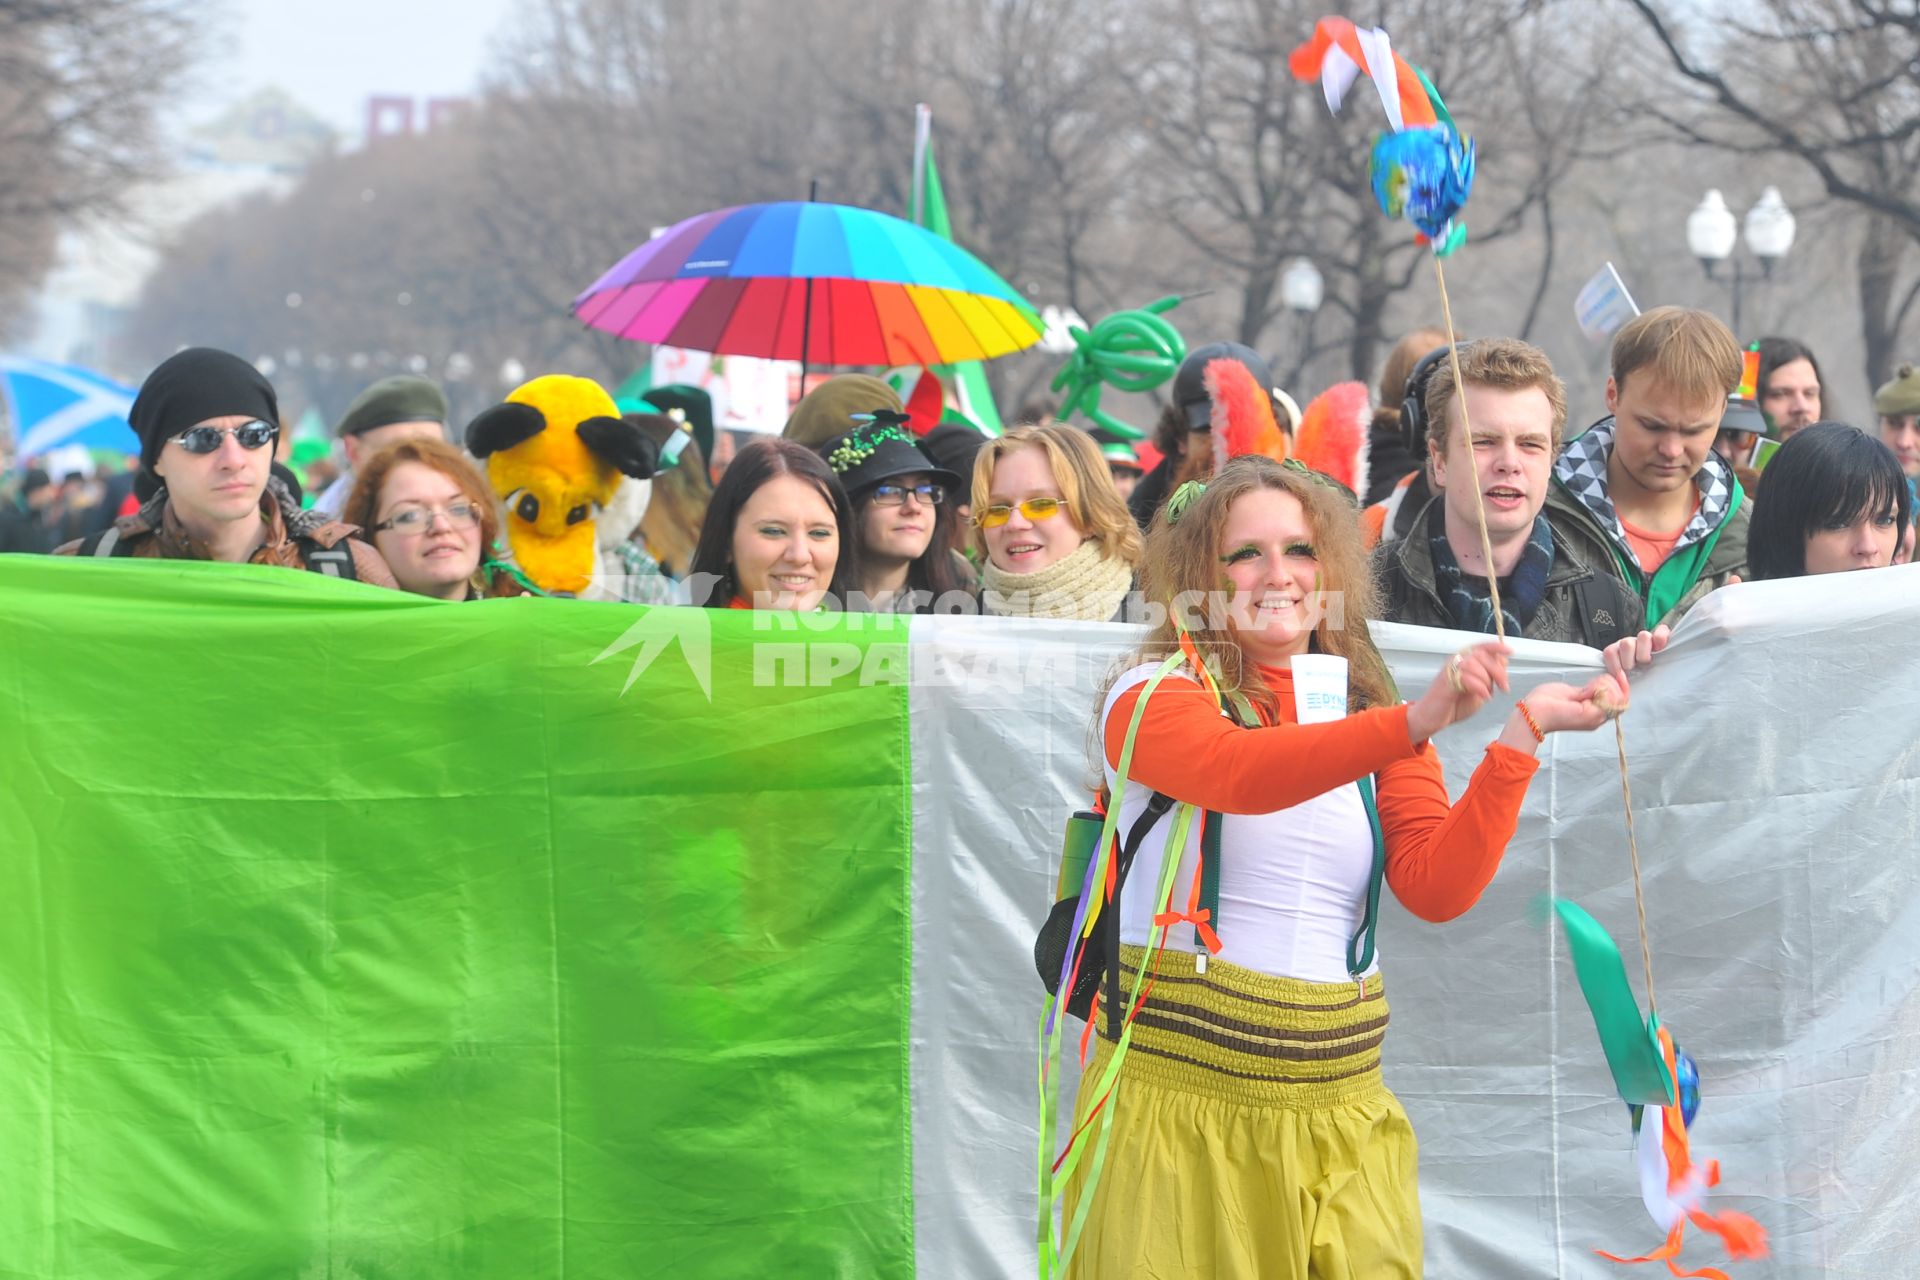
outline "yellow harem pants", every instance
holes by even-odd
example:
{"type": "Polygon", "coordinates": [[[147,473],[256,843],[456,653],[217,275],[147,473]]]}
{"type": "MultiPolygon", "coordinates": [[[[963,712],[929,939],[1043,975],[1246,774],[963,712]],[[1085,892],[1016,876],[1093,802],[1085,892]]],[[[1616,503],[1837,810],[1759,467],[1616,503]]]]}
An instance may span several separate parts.
{"type": "MultiPolygon", "coordinates": [[[[1379,1061],[1389,1010],[1377,976],[1367,979],[1364,998],[1354,983],[1326,984],[1279,978],[1215,961],[1197,975],[1193,954],[1168,949],[1161,957],[1109,1105],[1114,1108],[1108,1151],[1081,1238],[1068,1266],[1069,1280],[1418,1280],[1424,1267],[1415,1137],[1402,1106],[1381,1081],[1379,1061]]],[[[1100,1075],[1112,1053],[1103,1008],[1098,1015],[1099,1040],[1076,1106],[1075,1129],[1087,1121],[1100,1075]]],[[[1071,1222],[1084,1189],[1100,1120],[1086,1128],[1087,1151],[1063,1192],[1064,1222],[1071,1222]]],[[[1122,990],[1128,990],[1143,953],[1139,947],[1122,947],[1122,990]]]]}

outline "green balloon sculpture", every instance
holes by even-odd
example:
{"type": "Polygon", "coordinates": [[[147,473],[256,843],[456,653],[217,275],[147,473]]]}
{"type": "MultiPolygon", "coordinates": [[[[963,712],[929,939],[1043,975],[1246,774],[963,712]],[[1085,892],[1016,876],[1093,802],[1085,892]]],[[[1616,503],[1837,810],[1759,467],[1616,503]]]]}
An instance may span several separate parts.
{"type": "Polygon", "coordinates": [[[1180,295],[1167,296],[1138,309],[1119,312],[1099,320],[1090,331],[1074,325],[1068,329],[1077,347],[1050,385],[1063,396],[1059,417],[1065,421],[1078,411],[1117,438],[1130,441],[1144,439],[1147,434],[1101,410],[1100,397],[1105,386],[1131,393],[1151,391],[1172,379],[1188,352],[1183,337],[1163,315],[1183,301],[1180,295]]]}

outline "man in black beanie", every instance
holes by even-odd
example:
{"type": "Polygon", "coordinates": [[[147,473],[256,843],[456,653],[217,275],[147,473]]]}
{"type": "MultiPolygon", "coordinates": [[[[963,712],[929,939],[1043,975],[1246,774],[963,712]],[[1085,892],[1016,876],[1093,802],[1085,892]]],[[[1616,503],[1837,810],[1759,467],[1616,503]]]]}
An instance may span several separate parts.
{"type": "Polygon", "coordinates": [[[306,511],[270,469],[279,428],[277,400],[270,384],[250,365],[232,354],[208,348],[189,348],[163,361],[145,380],[128,417],[141,444],[140,465],[161,486],[134,515],[119,518],[105,532],[62,545],[55,554],[210,560],[305,569],[397,588],[389,568],[373,546],[354,537],[355,528],[306,511]]]}

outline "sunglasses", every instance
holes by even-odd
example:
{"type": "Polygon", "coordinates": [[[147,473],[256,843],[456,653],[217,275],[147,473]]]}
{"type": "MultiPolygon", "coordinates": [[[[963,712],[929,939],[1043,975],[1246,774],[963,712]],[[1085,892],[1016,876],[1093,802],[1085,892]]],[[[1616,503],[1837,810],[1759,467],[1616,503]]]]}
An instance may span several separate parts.
{"type": "Polygon", "coordinates": [[[1063,499],[1050,497],[1037,497],[1024,500],[1012,506],[1004,505],[993,505],[985,508],[975,516],[974,523],[977,527],[986,528],[998,527],[1007,523],[1016,507],[1025,518],[1033,522],[1050,518],[1061,512],[1065,504],[1063,499]]]}
{"type": "Polygon", "coordinates": [[[221,447],[226,436],[231,434],[244,449],[254,451],[268,444],[277,436],[278,428],[271,424],[256,420],[237,427],[223,428],[202,425],[193,427],[169,439],[190,454],[201,455],[211,454],[221,447]]]}
{"type": "Polygon", "coordinates": [[[443,514],[450,526],[458,531],[476,528],[479,522],[479,511],[473,504],[456,501],[445,508],[409,507],[372,526],[375,531],[394,531],[408,536],[422,533],[430,528],[435,517],[443,514]]]}
{"type": "Polygon", "coordinates": [[[945,486],[935,483],[923,483],[911,486],[882,483],[874,488],[871,497],[872,504],[886,506],[903,505],[909,492],[924,505],[938,505],[943,501],[946,494],[945,486]]]}

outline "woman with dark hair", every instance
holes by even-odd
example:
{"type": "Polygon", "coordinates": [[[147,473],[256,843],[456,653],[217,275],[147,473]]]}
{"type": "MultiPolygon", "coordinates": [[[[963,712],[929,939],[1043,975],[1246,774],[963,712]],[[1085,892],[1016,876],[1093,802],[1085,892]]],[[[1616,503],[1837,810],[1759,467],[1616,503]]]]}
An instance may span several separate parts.
{"type": "Polygon", "coordinates": [[[1159,795],[1210,812],[1191,826],[1160,817],[1114,906],[1122,1002],[1142,970],[1153,975],[1121,1048],[1109,1010],[1092,1019],[1097,1047],[1083,1077],[1074,1142],[1100,1142],[1105,1158],[1081,1159],[1065,1187],[1064,1221],[1086,1215],[1066,1276],[1420,1276],[1423,1251],[1414,1136],[1405,1111],[1380,1077],[1388,1013],[1371,937],[1381,882],[1416,915],[1439,923],[1469,910],[1498,869],[1547,732],[1594,729],[1606,721],[1601,694],[1624,706],[1624,692],[1604,675],[1584,689],[1542,684],[1519,701],[1455,805],[1428,739],[1468,718],[1507,684],[1507,646],[1481,643],[1453,657],[1414,703],[1402,703],[1368,629],[1378,604],[1350,494],[1304,469],[1249,455],[1173,495],[1148,537],[1144,589],[1167,613],[1107,693],[1096,729],[1109,793],[1125,771],[1116,829],[1133,833],[1159,795]],[[1166,658],[1183,652],[1187,660],[1151,687],[1166,658]],[[1112,1092],[1093,1087],[1120,1055],[1112,1092]]]}
{"type": "Polygon", "coordinates": [[[1823,417],[1823,384],[1817,362],[1811,349],[1797,339],[1782,337],[1766,337],[1757,342],[1760,359],[1757,392],[1759,406],[1783,441],[1823,417]]]}
{"type": "Polygon", "coordinates": [[[850,587],[857,581],[854,524],[847,496],[825,461],[816,452],[791,440],[767,437],[742,447],[716,486],[690,566],[691,603],[705,607],[811,611],[843,606],[850,587]]]}
{"type": "Polygon", "coordinates": [[[930,613],[943,597],[971,601],[969,580],[960,573],[951,549],[960,476],[931,462],[905,428],[905,414],[879,413],[873,420],[827,443],[821,450],[850,497],[859,544],[859,606],[873,612],[930,613]]]}
{"type": "Polygon", "coordinates": [[[1767,465],[1764,484],[1755,500],[1748,537],[1748,562],[1754,579],[1784,578],[1886,566],[1892,563],[1904,531],[1912,519],[1912,496],[1899,460],[1885,444],[1846,424],[1826,422],[1805,427],[1779,448],[1767,465]]]}

